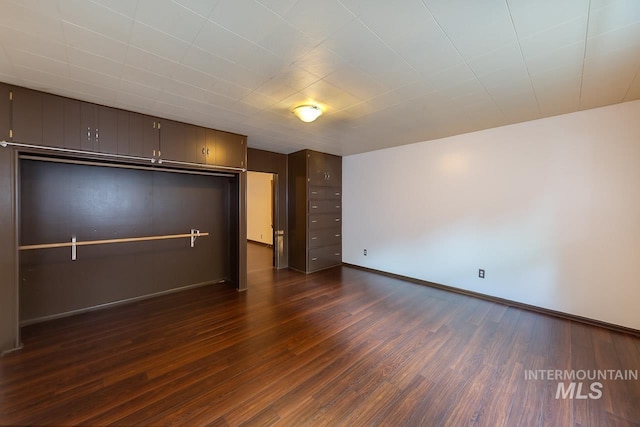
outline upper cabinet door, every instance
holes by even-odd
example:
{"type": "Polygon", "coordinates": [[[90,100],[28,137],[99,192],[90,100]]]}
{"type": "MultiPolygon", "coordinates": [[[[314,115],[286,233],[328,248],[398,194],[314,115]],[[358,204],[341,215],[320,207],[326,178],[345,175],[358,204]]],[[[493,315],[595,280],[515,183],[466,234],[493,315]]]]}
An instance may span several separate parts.
{"type": "Polygon", "coordinates": [[[158,120],[152,117],[136,113],[130,113],[129,122],[129,155],[141,157],[158,158],[159,143],[158,120]]]}
{"type": "Polygon", "coordinates": [[[93,135],[94,139],[94,151],[110,154],[118,154],[118,127],[119,123],[118,118],[118,110],[116,109],[104,106],[94,105],[94,121],[93,125],[94,131],[93,135]]]}
{"type": "Polygon", "coordinates": [[[42,144],[45,146],[63,148],[64,146],[64,105],[65,99],[58,96],[45,93],[42,93],[42,144]]]}
{"type": "Polygon", "coordinates": [[[217,160],[216,156],[217,150],[217,131],[210,129],[205,129],[205,145],[204,150],[205,160],[205,164],[210,165],[217,165],[217,160]]]}
{"type": "Polygon", "coordinates": [[[307,150],[307,156],[308,178],[309,185],[316,186],[341,186],[341,157],[323,153],[307,150]]]}
{"type": "Polygon", "coordinates": [[[186,162],[195,163],[204,163],[205,159],[202,148],[204,148],[206,144],[205,139],[205,132],[203,128],[194,125],[184,124],[184,158],[186,162]]]}
{"type": "Polygon", "coordinates": [[[178,161],[186,161],[187,156],[185,140],[186,136],[186,125],[182,123],[164,119],[161,121],[160,136],[160,147],[162,159],[178,161]]]}
{"type": "Polygon", "coordinates": [[[20,143],[41,145],[43,140],[42,127],[42,92],[39,92],[15,86],[12,90],[13,94],[12,98],[12,111],[13,141],[20,143]]]}
{"type": "Polygon", "coordinates": [[[236,134],[220,131],[216,131],[216,164],[220,166],[237,167],[244,168],[246,163],[246,148],[245,137],[236,134]]]}
{"type": "Polygon", "coordinates": [[[9,85],[0,82],[0,140],[10,141],[11,107],[11,103],[10,99],[11,93],[11,89],[9,85]]]}

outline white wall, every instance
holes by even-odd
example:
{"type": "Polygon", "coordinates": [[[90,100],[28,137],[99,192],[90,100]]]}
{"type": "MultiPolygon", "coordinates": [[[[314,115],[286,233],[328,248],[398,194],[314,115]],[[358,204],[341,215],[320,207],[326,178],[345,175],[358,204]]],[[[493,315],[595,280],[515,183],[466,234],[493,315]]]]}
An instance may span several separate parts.
{"type": "Polygon", "coordinates": [[[272,206],[273,202],[272,195],[272,186],[273,174],[266,173],[247,171],[247,239],[271,245],[273,244],[272,218],[272,206]]]}
{"type": "Polygon", "coordinates": [[[350,263],[633,328],[640,329],[640,100],[432,141],[345,157],[343,161],[343,262],[350,263]],[[486,269],[486,279],[478,279],[478,268],[486,269]]]}

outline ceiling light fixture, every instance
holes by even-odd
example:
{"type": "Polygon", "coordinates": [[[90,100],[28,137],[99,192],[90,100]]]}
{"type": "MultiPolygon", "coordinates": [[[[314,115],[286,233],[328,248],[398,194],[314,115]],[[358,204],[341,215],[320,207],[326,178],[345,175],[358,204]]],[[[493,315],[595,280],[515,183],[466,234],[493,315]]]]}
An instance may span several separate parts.
{"type": "Polygon", "coordinates": [[[323,112],[318,106],[314,105],[302,105],[293,109],[293,113],[302,121],[306,123],[312,122],[318,118],[323,112]]]}

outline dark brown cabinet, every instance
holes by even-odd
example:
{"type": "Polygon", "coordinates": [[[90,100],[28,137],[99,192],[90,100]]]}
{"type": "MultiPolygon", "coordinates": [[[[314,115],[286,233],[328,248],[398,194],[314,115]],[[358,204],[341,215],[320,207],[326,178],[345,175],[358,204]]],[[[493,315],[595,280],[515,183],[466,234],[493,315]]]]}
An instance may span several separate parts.
{"type": "Polygon", "coordinates": [[[13,136],[12,141],[20,143],[29,144],[41,145],[43,140],[42,125],[42,92],[19,87],[12,87],[12,130],[13,136]]]}
{"type": "Polygon", "coordinates": [[[246,153],[245,138],[238,135],[174,121],[162,119],[160,123],[160,148],[163,160],[169,160],[202,164],[212,166],[244,167],[246,160],[246,153]]]}
{"type": "Polygon", "coordinates": [[[161,158],[165,160],[183,161],[187,161],[187,145],[186,143],[187,125],[183,123],[170,120],[163,120],[161,121],[160,134],[160,142],[161,158]]]}
{"type": "Polygon", "coordinates": [[[62,115],[58,119],[59,123],[63,123],[63,144],[54,146],[62,146],[68,149],[114,154],[118,154],[119,123],[118,116],[118,110],[112,108],[70,99],[63,99],[61,106],[62,115]]]}
{"type": "Polygon", "coordinates": [[[239,135],[221,131],[216,131],[216,163],[221,166],[234,167],[239,167],[244,168],[246,163],[246,149],[245,138],[239,135]]]}
{"type": "Polygon", "coordinates": [[[245,168],[247,151],[246,137],[232,133],[214,130],[170,120],[161,119],[141,114],[58,96],[25,88],[12,86],[0,83],[0,95],[4,97],[0,107],[0,131],[5,139],[20,143],[92,152],[136,157],[154,162],[161,160],[166,160],[213,166],[245,168]]]}
{"type": "Polygon", "coordinates": [[[300,271],[311,272],[341,264],[342,260],[341,246],[342,236],[341,176],[342,162],[341,157],[309,150],[304,150],[288,155],[289,179],[289,219],[290,253],[289,266],[300,271]]]}
{"type": "Polygon", "coordinates": [[[63,148],[64,146],[64,98],[58,96],[42,93],[42,139],[41,144],[45,146],[63,148]]]}
{"type": "Polygon", "coordinates": [[[127,155],[132,156],[150,158],[154,160],[160,157],[160,141],[158,124],[158,120],[150,116],[136,113],[129,113],[129,126],[128,151],[127,155]]]}

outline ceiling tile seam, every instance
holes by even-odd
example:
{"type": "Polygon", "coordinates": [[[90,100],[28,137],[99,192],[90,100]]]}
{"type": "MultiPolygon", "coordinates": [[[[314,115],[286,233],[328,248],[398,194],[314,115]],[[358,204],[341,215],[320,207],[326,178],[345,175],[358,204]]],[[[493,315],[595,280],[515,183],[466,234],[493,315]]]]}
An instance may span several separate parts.
{"type": "MultiPolygon", "coordinates": [[[[234,35],[240,38],[258,48],[273,55],[278,56],[274,54],[274,53],[253,41],[237,33],[218,22],[214,20],[210,19],[207,19],[207,21],[213,24],[234,35]]],[[[287,22],[289,21],[284,21],[287,22]]]]}
{"type": "Polygon", "coordinates": [[[535,101],[537,109],[539,116],[542,116],[542,111],[536,91],[532,78],[530,70],[522,49],[522,46],[520,42],[520,38],[516,27],[514,21],[511,9],[509,4],[509,0],[505,0],[505,2],[509,16],[511,24],[513,30],[517,41],[519,53],[522,60],[524,64],[526,69],[530,87],[534,96],[535,101]]]}
{"type": "MultiPolygon", "coordinates": [[[[0,42],[0,49],[2,49],[5,58],[9,58],[6,48],[4,44],[0,42]]],[[[15,66],[11,63],[8,64],[10,68],[13,68],[15,66]]]]}
{"type": "Polygon", "coordinates": [[[584,44],[584,48],[582,62],[582,66],[580,76],[580,83],[578,105],[578,110],[582,110],[583,90],[584,79],[585,65],[586,67],[587,44],[589,39],[588,34],[589,36],[589,28],[591,12],[591,0],[589,0],[587,12],[587,22],[585,31],[584,44]]]}
{"type": "MultiPolygon", "coordinates": [[[[193,46],[193,43],[189,43],[181,39],[176,37],[150,25],[144,23],[135,19],[133,24],[137,23],[158,32],[171,39],[183,44],[189,45],[189,47],[193,46]]],[[[145,52],[164,59],[178,64],[182,64],[185,57],[187,53],[188,49],[184,49],[180,58],[179,62],[173,59],[146,50],[138,46],[133,46],[134,47],[145,52]]],[[[203,23],[200,30],[201,31],[205,23],[203,23]]],[[[129,42],[129,46],[132,46],[131,42],[129,42]]]]}
{"type": "MultiPolygon", "coordinates": [[[[197,40],[201,33],[209,18],[214,12],[218,5],[215,6],[210,13],[209,16],[205,17],[195,12],[183,5],[172,0],[172,3],[180,7],[201,17],[205,18],[196,34],[193,39],[188,45],[193,48],[195,40],[197,40]]],[[[186,48],[180,59],[180,64],[182,65],[188,51],[186,48]]],[[[177,70],[176,70],[171,74],[171,79],[173,76],[177,70]]],[[[137,9],[136,14],[137,16],[137,9]]],[[[210,73],[205,73],[208,74],[210,73]]]]}
{"type": "Polygon", "coordinates": [[[487,89],[471,66],[468,63],[455,44],[451,39],[434,15],[425,2],[425,0],[420,0],[423,6],[431,16],[435,23],[454,49],[462,62],[473,75],[480,86],[484,91],[492,102],[496,108],[503,116],[506,120],[506,115],[502,108],[498,105],[495,99],[487,89]]]}
{"type": "MultiPolygon", "coordinates": [[[[60,22],[79,28],[97,35],[108,39],[112,41],[125,46],[128,54],[129,45],[124,43],[119,40],[113,38],[98,32],[94,31],[89,28],[76,24],[72,22],[61,19],[60,22]]],[[[119,62],[114,60],[84,49],[79,48],[75,46],[68,40],[66,31],[64,31],[64,25],[63,27],[63,33],[66,41],[65,52],[67,56],[67,61],[69,64],[71,63],[68,51],[68,48],[71,48],[103,58],[113,62],[119,62]]],[[[125,52],[125,61],[122,61],[120,67],[120,77],[124,70],[126,63],[126,58],[127,54],[125,52]]]]}
{"type": "MultiPolygon", "coordinates": [[[[10,48],[13,50],[17,52],[25,53],[28,55],[44,59],[55,62],[66,67],[68,69],[71,64],[70,64],[68,60],[67,61],[63,61],[59,59],[46,56],[29,51],[17,48],[10,48]]],[[[5,48],[5,52],[9,58],[11,57],[9,52],[5,48]]]]}
{"type": "MultiPolygon", "coordinates": [[[[176,0],[171,0],[172,3],[185,9],[194,14],[207,20],[211,15],[217,6],[218,5],[215,6],[209,14],[205,16],[190,8],[182,4],[175,1],[176,0]]],[[[137,11],[136,9],[136,13],[137,15],[137,11]]]]}
{"type": "MultiPolygon", "coordinates": [[[[401,58],[403,62],[419,75],[423,77],[427,77],[415,67],[407,61],[407,59],[385,41],[377,32],[372,29],[363,21],[353,11],[343,4],[341,0],[338,0],[342,6],[350,12],[355,18],[359,22],[390,50],[400,58],[401,58]]],[[[355,65],[351,64],[356,68],[362,72],[375,79],[375,76],[373,76],[366,70],[364,70],[359,67],[355,65]]],[[[337,53],[330,49],[334,53],[341,58],[348,61],[348,60],[337,53]]],[[[389,88],[391,92],[394,88],[389,88]]],[[[439,26],[441,30],[443,29],[439,26]]]]}
{"type": "MultiPolygon", "coordinates": [[[[127,19],[128,20],[133,20],[132,18],[122,13],[117,10],[113,9],[106,5],[101,3],[99,3],[94,0],[88,0],[96,6],[100,8],[106,9],[118,15],[127,19]]],[[[58,8],[60,13],[62,12],[61,11],[59,7],[59,1],[58,4],[58,8]]],[[[137,13],[137,8],[136,11],[137,13]]]]}

